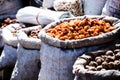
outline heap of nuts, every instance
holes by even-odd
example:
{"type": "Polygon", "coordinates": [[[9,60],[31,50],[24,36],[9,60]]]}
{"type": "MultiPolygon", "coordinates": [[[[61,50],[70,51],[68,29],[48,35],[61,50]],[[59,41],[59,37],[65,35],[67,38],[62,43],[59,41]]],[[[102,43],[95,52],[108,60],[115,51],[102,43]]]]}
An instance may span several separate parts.
{"type": "Polygon", "coordinates": [[[0,26],[2,26],[0,28],[2,29],[8,25],[12,23],[18,23],[17,19],[6,18],[5,20],[4,18],[4,20],[0,22],[0,26]]]}
{"type": "Polygon", "coordinates": [[[105,52],[105,54],[97,56],[92,60],[88,62],[89,63],[85,65],[85,68],[89,71],[98,71],[109,70],[113,69],[114,70],[120,70],[120,49],[116,49],[114,50],[109,50],[105,52]]]}
{"type": "Polygon", "coordinates": [[[29,32],[28,37],[31,38],[38,38],[38,34],[41,30],[43,28],[39,27],[38,29],[33,30],[29,32]]]}
{"type": "Polygon", "coordinates": [[[95,19],[89,18],[85,18],[83,19],[76,19],[62,22],[55,26],[51,26],[51,28],[47,30],[46,31],[47,34],[52,37],[55,38],[62,40],[75,40],[85,38],[99,35],[105,33],[109,32],[115,29],[114,25],[113,27],[111,23],[102,19],[95,19]]]}

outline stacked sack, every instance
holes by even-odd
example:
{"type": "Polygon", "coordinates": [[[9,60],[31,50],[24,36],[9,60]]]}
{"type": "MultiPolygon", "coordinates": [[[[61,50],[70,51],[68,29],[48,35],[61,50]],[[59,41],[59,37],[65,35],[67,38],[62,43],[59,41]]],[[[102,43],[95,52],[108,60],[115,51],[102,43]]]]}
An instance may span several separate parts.
{"type": "Polygon", "coordinates": [[[54,21],[56,21],[60,19],[70,17],[70,13],[69,12],[57,11],[59,12],[49,10],[47,9],[38,8],[30,6],[23,8],[18,11],[16,15],[17,20],[20,22],[32,24],[38,25],[39,26],[34,26],[20,30],[17,34],[18,43],[19,43],[17,50],[17,61],[11,77],[11,80],[18,79],[23,79],[36,80],[38,78],[38,74],[40,70],[40,62],[41,64],[40,60],[42,60],[38,57],[40,57],[39,49],[40,50],[41,43],[40,38],[39,40],[37,36],[38,32],[33,30],[37,30],[37,27],[39,31],[40,25],[43,27],[48,24],[54,21]],[[31,34],[29,33],[33,33],[31,35],[33,36],[28,36],[31,34]],[[34,12],[36,13],[31,13],[34,12]]]}
{"type": "Polygon", "coordinates": [[[112,46],[114,47],[110,47],[106,49],[96,51],[92,52],[89,52],[82,55],[78,57],[73,66],[73,72],[76,76],[75,75],[75,80],[97,80],[95,79],[100,80],[119,80],[120,76],[120,46],[118,47],[112,46]]]}
{"type": "Polygon", "coordinates": [[[54,9],[56,11],[67,11],[71,12],[73,16],[89,15],[101,15],[102,13],[103,8],[106,3],[107,0],[99,0],[101,1],[97,0],[91,0],[93,1],[89,0],[43,0],[42,8],[43,7],[51,9],[54,9]]]}
{"type": "Polygon", "coordinates": [[[57,11],[69,11],[75,16],[79,16],[83,15],[82,9],[83,11],[82,7],[82,3],[81,0],[55,0],[54,3],[54,9],[57,11]]]}
{"type": "Polygon", "coordinates": [[[1,54],[0,59],[0,69],[3,70],[4,70],[3,77],[4,78],[3,79],[7,80],[10,79],[10,76],[13,68],[16,62],[17,58],[17,45],[18,41],[16,37],[16,31],[24,27],[25,25],[18,23],[13,23],[15,24],[10,24],[5,27],[2,31],[2,38],[4,43],[4,47],[1,54]],[[4,76],[8,76],[6,77],[5,78],[4,76]]]}
{"type": "Polygon", "coordinates": [[[84,15],[101,15],[102,14],[102,10],[107,0],[82,0],[83,5],[83,9],[84,15]]]}
{"type": "Polygon", "coordinates": [[[11,78],[11,80],[36,80],[38,79],[38,75],[40,70],[40,57],[39,59],[40,55],[39,50],[41,45],[41,41],[42,40],[38,39],[38,34],[42,28],[40,25],[38,26],[34,26],[20,30],[17,34],[19,44],[17,50],[18,54],[17,52],[18,56],[17,54],[17,61],[14,68],[11,78]]]}
{"type": "Polygon", "coordinates": [[[0,15],[7,15],[16,14],[18,10],[22,7],[22,3],[21,0],[0,0],[0,15]]]}
{"type": "Polygon", "coordinates": [[[12,66],[13,67],[16,61],[17,57],[17,50],[16,52],[17,48],[18,41],[16,35],[16,31],[20,29],[26,27],[22,24],[16,23],[12,24],[11,24],[7,26],[7,27],[2,30],[2,36],[4,44],[4,47],[2,53],[0,57],[0,62],[1,60],[0,65],[0,69],[4,69],[3,68],[12,66]]]}
{"type": "Polygon", "coordinates": [[[17,12],[16,17],[17,18],[19,22],[28,23],[35,24],[36,25],[40,25],[44,26],[54,21],[56,21],[63,18],[67,18],[71,16],[69,12],[58,11],[58,12],[46,9],[38,8],[30,6],[24,8],[22,8],[17,12]]]}
{"type": "Polygon", "coordinates": [[[3,15],[5,16],[1,16],[0,19],[0,27],[1,25],[0,30],[0,51],[2,51],[4,46],[4,43],[2,37],[2,29],[6,27],[8,25],[12,23],[15,23],[17,21],[13,18],[15,18],[15,15],[3,15]],[[11,19],[12,19],[12,20],[11,21],[11,19]]]}
{"type": "Polygon", "coordinates": [[[120,8],[119,4],[120,6],[120,1],[118,0],[107,0],[105,5],[102,11],[102,15],[113,16],[119,18],[120,18],[119,13],[120,15],[120,8]]]}

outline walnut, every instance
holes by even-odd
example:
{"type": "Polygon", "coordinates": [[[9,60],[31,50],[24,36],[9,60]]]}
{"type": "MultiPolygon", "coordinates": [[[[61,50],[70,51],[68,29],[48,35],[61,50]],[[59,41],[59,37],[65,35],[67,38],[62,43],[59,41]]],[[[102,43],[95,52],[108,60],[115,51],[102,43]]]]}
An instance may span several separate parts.
{"type": "Polygon", "coordinates": [[[108,69],[108,63],[107,62],[103,62],[102,65],[103,68],[108,69]]]}
{"type": "Polygon", "coordinates": [[[98,65],[102,64],[103,61],[102,58],[97,59],[96,61],[98,65]]]}
{"type": "Polygon", "coordinates": [[[88,70],[91,71],[96,71],[97,69],[95,67],[91,66],[89,66],[88,70]]]}
{"type": "Polygon", "coordinates": [[[97,71],[99,71],[103,68],[101,64],[100,66],[97,66],[97,71]]]}
{"type": "Polygon", "coordinates": [[[113,56],[114,54],[112,50],[108,50],[106,53],[107,56],[113,56]]]}
{"type": "Polygon", "coordinates": [[[120,71],[120,60],[116,60],[115,59],[114,64],[115,69],[119,69],[120,71]]]}
{"type": "Polygon", "coordinates": [[[94,61],[91,61],[89,64],[89,66],[95,66],[95,68],[98,64],[94,61]]]}
{"type": "Polygon", "coordinates": [[[110,69],[114,69],[114,62],[109,62],[108,65],[109,70],[110,69]]]}
{"type": "Polygon", "coordinates": [[[113,56],[107,56],[105,60],[106,62],[110,62],[115,60],[115,57],[113,56]]]}
{"type": "Polygon", "coordinates": [[[119,51],[120,53],[120,49],[115,49],[114,52],[116,55],[119,51]]]}
{"type": "Polygon", "coordinates": [[[120,59],[120,53],[119,51],[116,55],[115,53],[115,59],[118,60],[120,59]]]}

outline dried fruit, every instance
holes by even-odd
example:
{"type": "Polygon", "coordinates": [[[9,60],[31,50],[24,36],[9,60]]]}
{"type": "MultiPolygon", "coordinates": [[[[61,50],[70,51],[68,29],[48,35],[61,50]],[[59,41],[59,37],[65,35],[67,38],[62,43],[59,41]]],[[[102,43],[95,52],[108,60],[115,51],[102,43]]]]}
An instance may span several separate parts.
{"type": "Polygon", "coordinates": [[[85,38],[99,35],[105,33],[109,32],[115,29],[115,27],[114,27],[109,23],[103,20],[88,18],[86,18],[81,20],[79,19],[71,20],[62,22],[55,26],[51,26],[53,27],[47,30],[46,31],[47,34],[52,37],[55,38],[62,40],[74,40],[81,39],[85,38]]]}

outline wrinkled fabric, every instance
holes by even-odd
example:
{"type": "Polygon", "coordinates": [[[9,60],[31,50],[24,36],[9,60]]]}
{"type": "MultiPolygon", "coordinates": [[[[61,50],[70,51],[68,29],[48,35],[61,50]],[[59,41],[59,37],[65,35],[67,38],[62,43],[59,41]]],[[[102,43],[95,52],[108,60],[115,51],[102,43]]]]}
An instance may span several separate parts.
{"type": "Polygon", "coordinates": [[[53,6],[56,11],[69,11],[73,14],[72,15],[76,16],[80,16],[83,15],[83,11],[82,2],[81,0],[55,0],[54,3],[54,5],[53,6]]]}
{"type": "MultiPolygon", "coordinates": [[[[85,80],[119,80],[120,78],[120,71],[118,70],[110,69],[112,70],[98,71],[87,71],[84,66],[87,62],[88,63],[89,60],[88,57],[90,58],[91,56],[90,55],[94,56],[93,55],[95,56],[93,57],[95,57],[101,54],[101,55],[105,53],[106,52],[106,48],[104,48],[105,49],[95,51],[93,52],[89,52],[82,55],[77,58],[73,66],[73,72],[75,75],[75,76],[74,80],[82,80],[80,79],[85,80]]],[[[112,47],[108,46],[107,48],[109,49],[112,47]]],[[[110,45],[112,46],[116,43],[112,44],[110,45]]]]}
{"type": "Polygon", "coordinates": [[[39,79],[37,80],[72,80],[74,79],[74,75],[72,73],[72,67],[77,57],[85,53],[86,52],[97,50],[101,49],[102,48],[106,47],[105,43],[104,45],[100,45],[87,47],[79,48],[65,49],[52,46],[49,45],[44,43],[45,42],[42,42],[40,52],[41,68],[39,75],[39,79]]]}
{"type": "Polygon", "coordinates": [[[0,70],[1,70],[7,67],[13,67],[15,65],[17,58],[17,51],[16,50],[18,49],[9,45],[5,44],[1,55],[0,58],[0,70]]]}
{"type": "Polygon", "coordinates": [[[16,14],[17,12],[22,6],[21,0],[1,0],[0,3],[0,15],[7,15],[10,14],[8,15],[12,14],[16,14]]]}
{"type": "Polygon", "coordinates": [[[20,45],[19,44],[17,51],[18,52],[17,59],[15,66],[13,70],[13,72],[10,80],[37,80],[38,79],[38,75],[40,70],[40,62],[39,55],[40,57],[39,50],[35,50],[25,49],[20,45]]]}
{"type": "Polygon", "coordinates": [[[115,17],[120,18],[119,13],[120,15],[120,1],[118,0],[107,0],[105,5],[102,11],[102,15],[112,16],[115,17]]]}
{"type": "Polygon", "coordinates": [[[46,8],[52,8],[53,6],[53,4],[55,0],[43,0],[42,6],[46,8]]]}
{"type": "Polygon", "coordinates": [[[82,0],[83,2],[84,15],[101,15],[102,11],[103,8],[106,2],[106,0],[82,0]]]}
{"type": "Polygon", "coordinates": [[[40,57],[39,59],[40,55],[40,52],[39,54],[41,44],[41,40],[37,38],[29,38],[28,35],[30,32],[30,31],[35,30],[39,28],[41,28],[40,24],[39,26],[35,26],[26,28],[21,30],[17,33],[17,36],[19,44],[17,51],[18,53],[17,57],[17,61],[14,68],[11,78],[11,80],[36,80],[38,79],[38,75],[40,70],[41,64],[40,57]]]}
{"type": "Polygon", "coordinates": [[[43,9],[30,6],[29,6],[22,8],[17,12],[16,17],[18,20],[19,21],[25,23],[29,23],[39,25],[37,24],[42,25],[46,25],[52,22],[63,18],[67,18],[70,17],[70,13],[68,12],[58,11],[60,12],[52,11],[47,9],[43,9]]]}
{"type": "MultiPolygon", "coordinates": [[[[65,40],[67,41],[56,39],[54,38],[49,36],[47,32],[46,34],[46,30],[52,28],[57,25],[58,25],[62,22],[69,20],[71,19],[66,19],[65,19],[58,21],[52,23],[48,25],[44,28],[43,28],[39,34],[39,37],[41,40],[40,56],[41,62],[41,69],[39,75],[39,79],[37,80],[73,80],[74,78],[74,74],[72,72],[72,67],[77,57],[85,53],[86,52],[88,52],[96,50],[110,46],[108,43],[109,42],[115,40],[115,36],[118,37],[119,31],[119,20],[115,18],[111,17],[92,16],[91,16],[86,16],[86,17],[91,18],[103,18],[103,19],[111,22],[115,25],[116,29],[108,33],[101,35],[100,35],[93,37],[86,38],[77,40],[65,40]],[[55,26],[52,26],[53,25],[55,26]]],[[[72,19],[80,19],[84,18],[84,16],[81,17],[73,18],[72,19]]]]}

